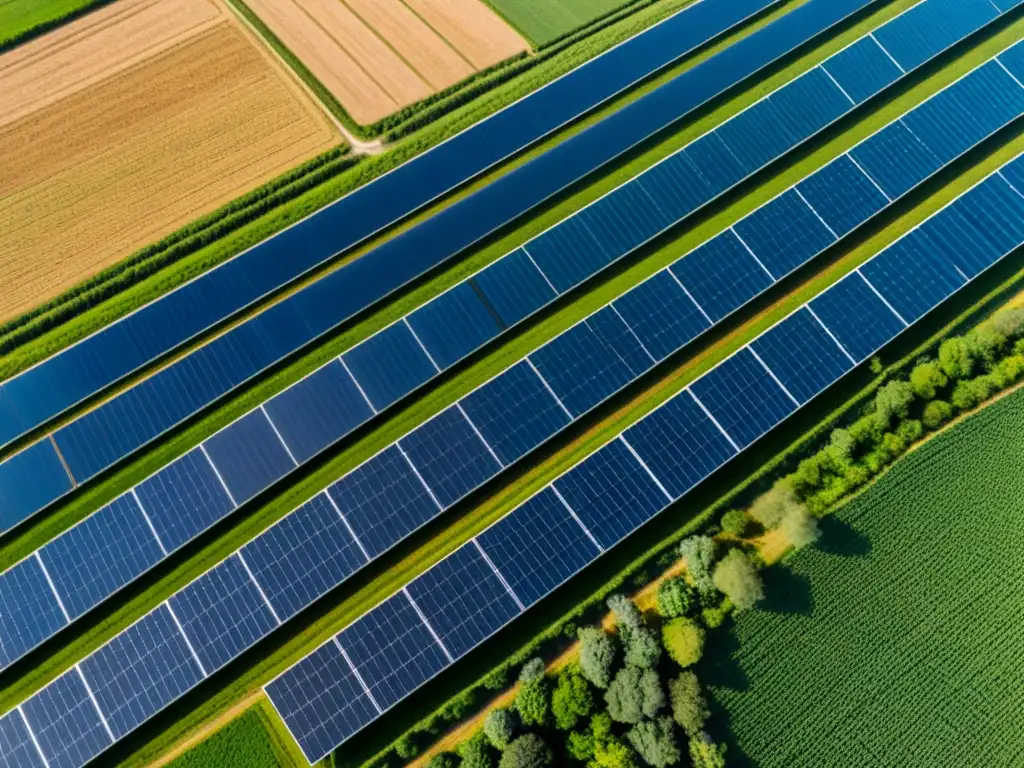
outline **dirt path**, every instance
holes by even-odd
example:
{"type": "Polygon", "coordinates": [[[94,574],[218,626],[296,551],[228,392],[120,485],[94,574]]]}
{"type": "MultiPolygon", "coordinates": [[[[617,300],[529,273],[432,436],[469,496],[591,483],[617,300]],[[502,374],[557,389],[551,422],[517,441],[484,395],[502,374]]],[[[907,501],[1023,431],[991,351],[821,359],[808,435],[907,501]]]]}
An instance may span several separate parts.
{"type": "Polygon", "coordinates": [[[240,700],[228,709],[223,711],[215,718],[206,722],[175,743],[168,751],[149,763],[149,768],[162,768],[184,753],[204,740],[236,718],[240,716],[251,707],[257,704],[263,695],[262,690],[256,690],[240,700]]]}

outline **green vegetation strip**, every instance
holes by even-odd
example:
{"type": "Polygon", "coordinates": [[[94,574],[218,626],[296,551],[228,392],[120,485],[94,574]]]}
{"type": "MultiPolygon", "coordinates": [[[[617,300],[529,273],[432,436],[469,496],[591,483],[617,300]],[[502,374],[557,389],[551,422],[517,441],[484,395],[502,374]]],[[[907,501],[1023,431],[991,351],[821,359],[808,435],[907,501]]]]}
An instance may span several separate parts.
{"type": "Polygon", "coordinates": [[[306,762],[294,742],[280,724],[280,720],[264,698],[224,727],[168,764],[168,768],[276,768],[287,768],[305,766],[306,762]]]}
{"type": "Polygon", "coordinates": [[[548,0],[542,3],[537,3],[530,0],[485,0],[496,12],[525,37],[538,46],[547,46],[579,28],[618,11],[624,7],[633,8],[645,0],[548,0]]]}
{"type": "Polygon", "coordinates": [[[6,0],[0,3],[0,54],[22,43],[39,36],[92,10],[113,1],[111,0],[6,0]]]}

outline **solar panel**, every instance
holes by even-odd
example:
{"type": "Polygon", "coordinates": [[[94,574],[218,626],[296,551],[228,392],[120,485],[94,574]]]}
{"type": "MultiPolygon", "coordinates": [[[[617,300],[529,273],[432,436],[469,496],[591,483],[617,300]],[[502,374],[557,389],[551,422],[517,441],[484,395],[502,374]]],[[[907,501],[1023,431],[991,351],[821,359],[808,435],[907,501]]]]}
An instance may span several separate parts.
{"type": "MultiPolygon", "coordinates": [[[[795,143],[796,136],[790,132],[771,99],[767,98],[757,102],[731,119],[727,121],[716,131],[747,173],[757,169],[776,158],[795,143]]],[[[792,83],[782,87],[791,87],[792,83]]]]}
{"type": "Polygon", "coordinates": [[[860,104],[883,90],[902,76],[903,72],[872,36],[862,38],[825,61],[821,66],[835,79],[838,84],[856,103],[860,104]]]}
{"type": "Polygon", "coordinates": [[[44,546],[39,553],[62,601],[73,620],[137,577],[162,559],[164,555],[141,510],[130,494],[118,498],[44,546]]]}
{"type": "Polygon", "coordinates": [[[544,489],[477,537],[478,542],[497,570],[504,578],[524,606],[529,607],[596,558],[600,550],[551,489],[544,489]]]}
{"type": "Polygon", "coordinates": [[[370,337],[345,353],[342,358],[375,409],[380,411],[415,389],[434,376],[437,370],[406,325],[399,321],[370,337]]]}
{"type": "Polygon", "coordinates": [[[636,181],[652,196],[663,210],[678,217],[683,217],[702,206],[706,200],[707,186],[703,181],[695,185],[679,183],[686,179],[695,178],[700,179],[696,167],[684,152],[668,157],[646,170],[636,181]]]}
{"type": "MultiPolygon", "coordinates": [[[[1017,80],[1024,82],[1024,42],[1019,42],[1011,47],[1007,50],[999,54],[998,59],[1017,80]]],[[[1024,3],[1024,0],[1017,0],[1012,4],[1015,6],[1024,3]]]]}
{"type": "Polygon", "coordinates": [[[890,201],[864,172],[846,155],[842,155],[798,184],[797,189],[805,200],[825,222],[831,230],[841,237],[847,234],[887,206],[890,201]]]}
{"type": "Polygon", "coordinates": [[[39,752],[35,746],[19,709],[15,709],[0,718],[0,768],[46,768],[39,752]]]}
{"type": "Polygon", "coordinates": [[[36,557],[30,557],[12,566],[0,576],[0,668],[4,668],[63,627],[68,623],[36,557]]]}
{"type": "Polygon", "coordinates": [[[871,289],[859,272],[847,276],[810,302],[811,307],[817,316],[856,360],[863,361],[903,330],[904,325],[896,315],[871,289]]]}
{"type": "Polygon", "coordinates": [[[783,88],[778,89],[768,97],[778,110],[779,118],[787,127],[790,133],[799,140],[808,138],[850,110],[852,106],[852,99],[841,90],[827,72],[820,67],[815,67],[783,88]]]}
{"type": "Polygon", "coordinates": [[[713,321],[717,322],[769,287],[774,281],[765,269],[743,245],[730,228],[696,248],[668,267],[694,299],[713,321]]]}
{"type": "Polygon", "coordinates": [[[639,339],[647,351],[656,359],[663,360],[709,327],[710,323],[699,307],[688,297],[675,278],[666,271],[662,271],[614,300],[612,304],[639,339]]]}
{"type": "Polygon", "coordinates": [[[849,154],[882,189],[892,199],[899,198],[941,167],[941,162],[901,121],[897,121],[871,136],[852,149],[849,154]]]}
{"type": "Polygon", "coordinates": [[[512,463],[556,433],[570,422],[570,418],[542,379],[527,362],[520,362],[466,396],[461,402],[463,410],[504,465],[512,463]]]}
{"type": "Polygon", "coordinates": [[[837,238],[795,190],[788,190],[738,222],[733,228],[742,240],[777,279],[786,275],[832,244],[837,238]]]}
{"type": "Polygon", "coordinates": [[[447,655],[431,633],[404,592],[399,592],[370,611],[337,636],[338,643],[368,689],[374,701],[382,709],[387,709],[406,696],[449,664],[447,655]]]}
{"type": "Polygon", "coordinates": [[[483,295],[500,317],[506,327],[511,327],[554,299],[557,295],[545,277],[522,249],[518,249],[500,259],[472,277],[470,281],[483,295]]]}
{"type": "Polygon", "coordinates": [[[244,546],[241,552],[255,580],[282,621],[294,615],[341,582],[367,562],[367,558],[349,531],[338,511],[325,494],[318,494],[244,546]]]}
{"type": "Polygon", "coordinates": [[[585,227],[601,242],[611,247],[616,256],[626,253],[675,223],[676,218],[662,210],[655,199],[639,184],[628,183],[618,187],[577,213],[585,227]]]}
{"type": "Polygon", "coordinates": [[[49,768],[74,768],[85,764],[113,742],[84,684],[77,667],[74,667],[24,702],[21,708],[29,727],[34,735],[49,768]]]}
{"type": "Polygon", "coordinates": [[[743,349],[724,361],[692,384],[690,389],[741,450],[774,427],[798,407],[748,349],[743,349]]]}
{"type": "Polygon", "coordinates": [[[625,432],[624,437],[674,500],[716,469],[736,452],[731,442],[709,418],[689,394],[683,393],[667,402],[625,432]]]}
{"type": "Polygon", "coordinates": [[[34,512],[48,505],[72,489],[72,482],[52,442],[44,439],[0,462],[0,523],[5,531],[10,530],[34,512]]]}
{"type": "Polygon", "coordinates": [[[533,260],[559,293],[563,293],[588,278],[608,263],[608,253],[579,216],[575,215],[561,222],[532,240],[523,249],[533,260]]]}
{"type": "Polygon", "coordinates": [[[440,509],[399,449],[391,446],[343,477],[327,490],[371,557],[376,557],[406,535],[437,515],[440,509]]]}
{"type": "Polygon", "coordinates": [[[608,549],[663,508],[669,499],[636,458],[620,440],[614,440],[556,480],[554,486],[582,522],[604,549],[608,549]]]}
{"type": "Polygon", "coordinates": [[[293,456],[301,463],[306,461],[371,418],[374,413],[352,378],[339,361],[333,360],[326,365],[269,400],[265,405],[266,412],[293,456]]]}
{"type": "Polygon", "coordinates": [[[462,282],[424,305],[409,315],[408,322],[435,362],[444,370],[473,352],[498,335],[505,328],[482,301],[470,282],[462,282]]]}
{"type": "Polygon", "coordinates": [[[505,624],[521,611],[517,603],[474,545],[470,542],[433,566],[408,585],[408,593],[453,659],[458,659],[485,638],[505,624]]]}
{"type": "Polygon", "coordinates": [[[742,166],[716,132],[712,132],[689,144],[683,152],[688,162],[697,172],[696,179],[705,186],[705,197],[710,198],[716,196],[733,185],[744,177],[745,173],[742,166]]]}
{"type": "Polygon", "coordinates": [[[121,738],[200,681],[204,676],[166,606],[162,604],[82,661],[81,671],[115,739],[121,738]]]}
{"type": "Polygon", "coordinates": [[[206,673],[210,674],[226,664],[273,629],[278,623],[236,553],[202,575],[170,597],[168,602],[206,673]]]}
{"type": "Polygon", "coordinates": [[[639,376],[654,366],[655,360],[643,346],[634,332],[628,326],[614,307],[607,306],[585,319],[585,324],[612,355],[622,360],[635,378],[639,376]]]}
{"type": "Polygon", "coordinates": [[[206,440],[203,447],[236,504],[242,504],[267,488],[294,468],[296,464],[279,438],[272,423],[261,409],[256,409],[206,440]]]}
{"type": "Polygon", "coordinates": [[[167,552],[175,550],[221,519],[235,508],[206,456],[197,447],[138,485],[135,490],[142,507],[146,512],[167,552]]]}
{"type": "Polygon", "coordinates": [[[931,0],[915,6],[875,31],[876,38],[906,71],[918,66],[940,51],[960,40],[998,15],[996,7],[987,0],[931,0]]]}
{"type": "Polygon", "coordinates": [[[411,432],[399,441],[399,445],[442,506],[446,508],[499,472],[501,466],[475,428],[458,406],[452,406],[411,432]]]}

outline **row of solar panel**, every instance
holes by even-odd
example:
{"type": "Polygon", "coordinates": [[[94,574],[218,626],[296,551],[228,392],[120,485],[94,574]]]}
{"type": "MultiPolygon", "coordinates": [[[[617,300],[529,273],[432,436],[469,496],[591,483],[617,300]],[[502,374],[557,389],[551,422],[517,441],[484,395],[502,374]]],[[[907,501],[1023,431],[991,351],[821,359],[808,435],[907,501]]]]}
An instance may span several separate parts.
{"type": "MultiPolygon", "coordinates": [[[[324,388],[333,388],[337,407],[325,422],[320,411],[297,413],[306,443],[294,453],[300,462],[333,442],[571,288],[610,265],[839,118],[922,62],[924,43],[908,47],[914,29],[931,23],[941,31],[926,41],[932,57],[997,15],[987,0],[974,0],[989,12],[967,13],[947,0],[928,0],[758,103],[638,177],[356,347],[341,358],[350,371],[319,371],[277,399],[281,407],[297,412],[311,395],[320,403],[324,388]],[[884,50],[878,40],[896,47],[884,50]]],[[[76,420],[0,464],[0,530],[8,530],[162,434],[321,332],[323,326],[309,320],[314,313],[296,310],[299,293],[76,420]]],[[[336,304],[331,289],[310,288],[323,310],[336,304]]]]}
{"type": "Polygon", "coordinates": [[[1024,197],[1007,181],[1024,190],[1024,164],[1018,159],[962,196],[881,254],[792,314],[562,476],[267,685],[265,690],[310,763],[319,759],[505,625],[676,500],[925,314],[997,261],[1024,244],[1024,197]]]}
{"type": "MultiPolygon", "coordinates": [[[[37,427],[321,264],[394,223],[621,92],[782,0],[703,0],[589,62],[271,238],[4,384],[0,389],[0,447],[37,427]]],[[[390,272],[375,254],[357,269],[344,267],[343,291],[334,297],[350,316],[412,279],[410,274],[390,272]]],[[[476,203],[462,203],[450,218],[455,227],[471,221],[476,203]]],[[[410,248],[419,247],[419,234],[404,238],[410,248]]],[[[533,161],[541,169],[552,164],[547,156],[533,161]]],[[[436,253],[436,263],[455,252],[448,249],[436,253]]]]}
{"type": "MultiPolygon", "coordinates": [[[[547,280],[523,252],[516,252],[415,316],[424,327],[424,344],[437,343],[432,362],[402,323],[386,330],[348,355],[373,355],[372,368],[356,378],[380,380],[371,398],[378,410],[411,391],[449,364],[502,332],[610,262],[678,220],[853,107],[823,71],[816,70],[774,101],[759,107],[757,116],[777,124],[778,135],[770,146],[751,146],[756,140],[748,136],[754,116],[734,120],[723,137],[712,137],[689,150],[686,157],[661,165],[655,179],[643,190],[634,184],[569,220],[560,232],[539,243],[535,259],[551,278],[547,280]],[[570,268],[551,267],[565,247],[592,248],[594,237],[579,230],[607,214],[594,231],[609,236],[590,260],[578,255],[570,268]],[[471,312],[472,324],[451,317],[459,311],[471,312]],[[618,234],[607,232],[614,224],[629,223],[618,234]],[[646,210],[643,218],[631,221],[638,208],[646,210]],[[454,339],[444,336],[460,329],[454,339]]],[[[339,297],[351,289],[342,269],[299,291],[57,430],[0,464],[0,524],[5,531],[110,467],[342,322],[350,314],[339,297]]],[[[686,114],[694,105],[690,91],[680,100],[677,80],[657,90],[658,125],[686,114]]],[[[775,44],[758,50],[757,68],[821,30],[814,24],[797,36],[791,32],[775,44]]],[[[655,119],[626,113],[649,102],[642,99],[594,127],[603,131],[606,123],[650,126],[655,119]]],[[[753,35],[754,40],[821,3],[816,0],[753,35]]],[[[68,376],[27,390],[26,397],[45,397],[51,386],[63,387],[68,376]]],[[[717,76],[711,98],[743,77],[735,71],[731,77],[717,76]]],[[[596,157],[584,154],[585,160],[567,161],[561,170],[581,173],[596,157]]],[[[349,427],[370,417],[360,404],[339,426],[349,427]]],[[[463,225],[441,222],[446,229],[432,240],[433,247],[463,225]]],[[[707,62],[731,61],[731,47],[707,62]]],[[[623,141],[603,139],[601,153],[623,141]]],[[[511,173],[479,193],[483,194],[512,177],[511,173]]],[[[822,21],[835,22],[833,8],[822,21]]],[[[377,263],[360,258],[353,266],[377,263]]],[[[925,0],[937,7],[949,0],[925,0]]],[[[366,390],[375,389],[373,380],[365,381],[366,390]]]]}
{"type": "MultiPolygon", "coordinates": [[[[368,562],[475,489],[793,270],[808,261],[980,141],[1024,113],[1024,94],[1002,62],[1024,77],[1024,46],[1022,42],[975,70],[723,232],[526,357],[341,480],[331,490],[368,562]],[[900,155],[895,166],[886,151],[900,155]]],[[[272,404],[259,408],[220,435],[233,435],[196,449],[0,575],[0,668],[8,665],[129,583],[167,555],[232,511],[239,503],[294,466],[296,423],[272,404]]],[[[329,586],[350,575],[357,566],[345,558],[329,586]]],[[[324,592],[315,590],[286,612],[289,616],[324,592]]],[[[335,403],[327,396],[324,415],[309,424],[322,424],[335,403]]]]}
{"type": "MultiPolygon", "coordinates": [[[[476,404],[492,418],[469,417],[475,409],[456,406],[437,419],[434,430],[404,439],[280,521],[101,649],[22,708],[46,757],[76,765],[80,755],[93,755],[318,598],[397,540],[395,528],[418,526],[504,460],[513,460],[524,443],[545,438],[570,416],[562,396],[544,386],[534,355],[506,372],[514,376],[476,404]],[[69,699],[68,686],[106,703],[89,727],[45,714],[69,699]],[[185,662],[185,648],[195,664],[185,662]]],[[[683,406],[687,420],[706,410],[730,436],[710,453],[724,461],[902,329],[942,297],[937,293],[907,293],[905,286],[924,287],[901,273],[882,254],[861,270],[883,294],[877,294],[861,274],[851,276],[751,345],[749,354],[733,358],[690,387],[697,400],[683,406]],[[800,367],[789,361],[795,348],[808,353],[800,367]]],[[[655,444],[664,431],[690,446],[713,445],[707,423],[699,432],[685,420],[664,425],[647,419],[626,433],[628,442],[606,448],[568,480],[556,482],[557,494],[530,503],[531,515],[549,519],[563,502],[579,512],[587,541],[561,542],[565,524],[552,534],[563,568],[577,569],[633,527],[713,469],[712,462],[686,455],[659,456],[655,444]],[[609,487],[602,480],[640,455],[657,472],[662,484],[639,488],[636,473],[618,473],[609,487]],[[613,506],[592,510],[583,501],[590,492],[613,506]]],[[[1024,239],[1024,201],[983,186],[964,212],[952,206],[918,230],[949,243],[974,240],[974,230],[1002,232],[1015,222],[1024,239]],[[983,202],[984,216],[968,216],[983,202]]],[[[479,536],[480,557],[498,567],[515,596],[509,598],[518,613],[550,589],[514,557],[516,537],[527,537],[539,523],[514,518],[479,536]]],[[[440,639],[429,674],[467,651],[476,641],[463,624],[449,624],[443,586],[453,578],[444,572],[458,557],[406,593],[440,639]]],[[[630,327],[624,333],[604,335],[610,346],[597,345],[596,366],[551,353],[550,369],[573,368],[579,382],[595,382],[597,387],[621,387],[621,371],[608,351],[619,350],[623,365],[633,361],[645,369],[654,363],[630,327]]],[[[1009,76],[993,91],[1000,65],[993,61],[939,95],[951,109],[978,109],[983,92],[988,103],[1006,102],[1004,91],[1018,91],[1018,114],[1024,110],[1024,92],[1009,76]]],[[[477,634],[488,635],[502,615],[474,611],[473,596],[488,583],[478,561],[472,576],[460,589],[477,634]]],[[[400,684],[393,668],[372,698],[384,709],[422,679],[414,666],[404,665],[400,684]]],[[[844,209],[870,216],[875,207],[847,203],[861,193],[882,195],[865,177],[857,184],[846,172],[830,177],[850,191],[844,209]]],[[[580,325],[588,335],[622,321],[613,305],[580,325]]],[[[660,275],[673,274],[688,261],[727,258],[728,251],[703,246],[660,275]]],[[[964,268],[974,275],[997,257],[1004,242],[987,236],[992,247],[964,268]]],[[[379,637],[347,652],[354,663],[381,645],[379,637]]],[[[736,284],[745,284],[744,270],[716,264],[721,276],[736,273],[736,284]]],[[[381,611],[409,614],[402,598],[395,598],[381,611]]],[[[368,626],[392,626],[400,619],[376,615],[368,626]]],[[[406,652],[433,647],[402,636],[406,652]]],[[[856,171],[854,160],[845,154],[833,164],[856,171]]],[[[17,709],[5,718],[10,728],[23,724],[17,709]]],[[[348,720],[329,709],[332,728],[348,720]]],[[[286,712],[289,694],[281,693],[275,699],[286,712]]],[[[70,574],[68,578],[90,583],[91,574],[70,574]]],[[[593,396],[589,385],[574,387],[584,397],[593,396]]],[[[49,572],[40,562],[41,590],[49,572]]],[[[1007,172],[1024,180],[1024,166],[1007,172]]],[[[309,737],[304,736],[306,755],[312,755],[309,737]]],[[[810,176],[797,189],[811,190],[810,176]]],[[[129,551],[130,542],[110,548],[129,551]]]]}

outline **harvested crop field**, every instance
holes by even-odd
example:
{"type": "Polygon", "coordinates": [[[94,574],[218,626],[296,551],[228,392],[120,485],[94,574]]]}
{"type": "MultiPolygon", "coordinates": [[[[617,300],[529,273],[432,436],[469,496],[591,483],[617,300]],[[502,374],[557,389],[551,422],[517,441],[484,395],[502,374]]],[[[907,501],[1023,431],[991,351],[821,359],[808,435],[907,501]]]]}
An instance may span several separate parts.
{"type": "Polygon", "coordinates": [[[329,119],[255,36],[218,0],[121,0],[0,56],[0,156],[5,157],[0,169],[0,267],[8,289],[0,298],[0,319],[10,318],[48,299],[150,242],[339,142],[339,135],[329,119]]]}
{"type": "Polygon", "coordinates": [[[328,90],[358,123],[368,124],[461,81],[476,72],[527,49],[528,43],[480,0],[245,0],[246,4],[328,90]]]}

